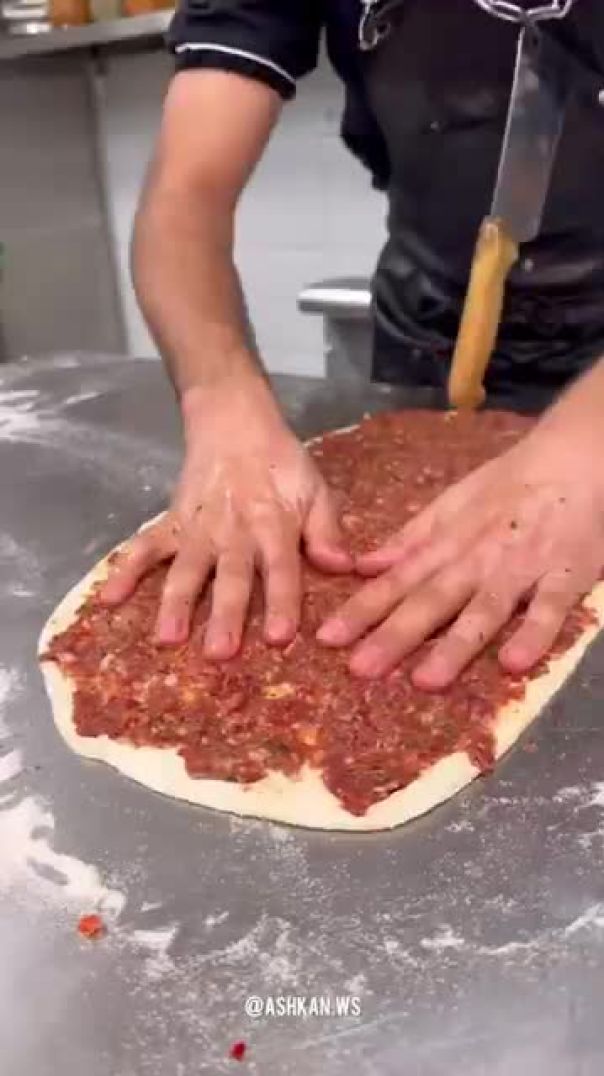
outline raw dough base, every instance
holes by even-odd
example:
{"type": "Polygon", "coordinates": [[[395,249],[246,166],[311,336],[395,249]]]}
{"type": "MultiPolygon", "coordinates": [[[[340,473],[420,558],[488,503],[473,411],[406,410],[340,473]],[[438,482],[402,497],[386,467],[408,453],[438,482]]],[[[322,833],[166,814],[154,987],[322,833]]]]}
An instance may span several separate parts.
{"type": "MultiPolygon", "coordinates": [[[[456,752],[431,766],[409,785],[370,807],[363,816],[350,815],[324,784],[319,772],[307,766],[296,779],[274,771],[250,786],[221,780],[191,778],[176,750],[134,746],[106,737],[81,737],[74,726],[74,694],[69,677],[53,661],[43,661],[41,665],[56,724],[68,745],[80,755],[107,763],[134,780],[164,795],[243,816],[253,816],[315,829],[368,831],[392,828],[423,814],[449,798],[480,774],[464,752],[456,752]]],[[[571,674],[604,623],[604,583],[598,583],[583,603],[595,612],[598,623],[586,629],[564,654],[552,660],[546,672],[528,683],[524,699],[505,704],[496,720],[495,732],[497,760],[509,749],[571,674]]],[[[63,632],[76,618],[93,585],[108,576],[108,556],[101,561],[68,593],[45,625],[39,640],[39,655],[46,651],[53,637],[63,632]]]]}

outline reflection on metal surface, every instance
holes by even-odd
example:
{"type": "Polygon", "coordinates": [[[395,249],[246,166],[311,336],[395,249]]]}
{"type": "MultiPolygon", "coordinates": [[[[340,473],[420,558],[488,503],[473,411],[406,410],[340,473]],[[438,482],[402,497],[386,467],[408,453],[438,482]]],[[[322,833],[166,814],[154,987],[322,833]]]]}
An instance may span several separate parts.
{"type": "Polygon", "coordinates": [[[368,316],[371,302],[371,294],[368,281],[364,278],[344,278],[323,281],[306,286],[298,297],[298,305],[300,310],[310,313],[319,313],[326,316],[343,317],[368,316]]]}

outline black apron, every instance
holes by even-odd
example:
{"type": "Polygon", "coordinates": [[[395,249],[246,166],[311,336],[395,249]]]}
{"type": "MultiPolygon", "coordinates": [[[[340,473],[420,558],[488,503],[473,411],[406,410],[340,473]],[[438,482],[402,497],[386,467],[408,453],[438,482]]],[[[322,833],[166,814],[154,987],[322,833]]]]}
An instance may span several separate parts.
{"type": "MultiPolygon", "coordinates": [[[[512,83],[518,26],[487,15],[471,0],[403,0],[389,17],[390,32],[365,59],[367,94],[387,145],[390,161],[388,239],[376,269],[373,289],[375,336],[373,372],[374,380],[445,387],[479,225],[490,207],[512,83]]],[[[521,249],[521,257],[510,278],[498,342],[485,379],[489,394],[520,396],[535,390],[554,393],[604,353],[604,109],[592,93],[575,95],[567,115],[540,235],[521,249]]],[[[564,22],[541,24],[577,50],[587,49],[589,63],[604,72],[604,0],[579,0],[564,22]]]]}

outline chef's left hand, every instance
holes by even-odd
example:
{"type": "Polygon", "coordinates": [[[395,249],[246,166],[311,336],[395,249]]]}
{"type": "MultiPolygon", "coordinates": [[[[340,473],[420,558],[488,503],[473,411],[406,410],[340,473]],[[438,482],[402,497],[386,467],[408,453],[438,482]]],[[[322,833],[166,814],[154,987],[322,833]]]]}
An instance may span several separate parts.
{"type": "Polygon", "coordinates": [[[339,647],[361,640],[351,654],[350,670],[361,677],[382,677],[441,628],[450,625],[411,674],[415,685],[426,690],[445,689],[480,650],[503,628],[523,601],[529,601],[520,626],[498,652],[501,664],[512,673],[526,672],[551,648],[572,606],[596,583],[604,566],[604,471],[601,454],[595,452],[593,438],[578,429],[547,423],[537,426],[512,449],[455,484],[376,551],[357,558],[359,572],[373,577],[320,627],[318,638],[323,644],[339,647]]]}

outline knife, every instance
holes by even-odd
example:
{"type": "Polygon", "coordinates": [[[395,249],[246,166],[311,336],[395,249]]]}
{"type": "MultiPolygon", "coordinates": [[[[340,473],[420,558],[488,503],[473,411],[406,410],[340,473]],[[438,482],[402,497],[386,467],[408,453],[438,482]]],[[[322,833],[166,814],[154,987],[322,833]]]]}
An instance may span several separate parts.
{"type": "Polygon", "coordinates": [[[559,44],[532,24],[526,23],[519,34],[513,83],[494,194],[490,214],[482,221],[476,245],[448,383],[449,403],[456,408],[475,408],[483,403],[485,394],[482,382],[495,344],[500,322],[507,277],[519,254],[519,245],[535,238],[539,231],[567,105],[573,83],[574,60],[559,44]]]}

